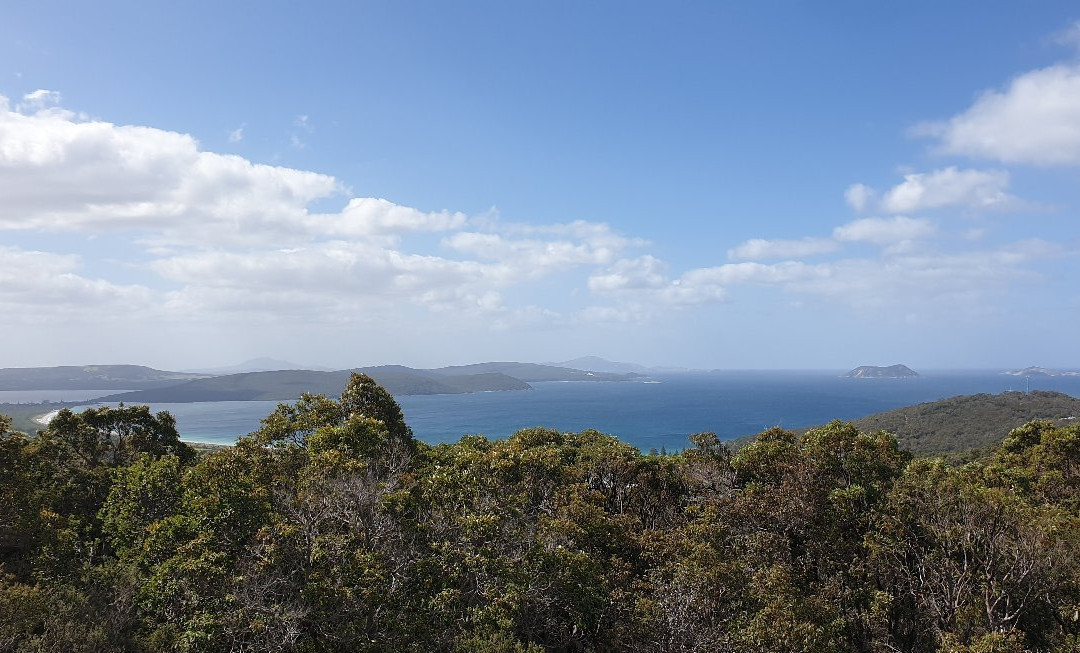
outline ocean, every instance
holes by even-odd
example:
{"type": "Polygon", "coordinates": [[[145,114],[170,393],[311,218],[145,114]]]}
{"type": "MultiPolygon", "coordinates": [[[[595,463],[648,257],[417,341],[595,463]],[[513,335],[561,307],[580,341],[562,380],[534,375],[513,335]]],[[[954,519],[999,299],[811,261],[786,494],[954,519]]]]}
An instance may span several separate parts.
{"type": "MultiPolygon", "coordinates": [[[[397,398],[416,437],[429,443],[452,442],[467,434],[482,434],[493,439],[506,437],[523,427],[542,426],[567,431],[594,429],[613,435],[645,452],[653,448],[677,451],[689,446],[688,436],[710,430],[725,439],[756,433],[771,427],[801,428],[821,424],[834,419],[850,420],[895,408],[965,394],[1034,390],[1053,390],[1080,397],[1080,377],[1014,377],[994,371],[924,372],[920,377],[907,379],[853,379],[841,377],[842,371],[733,371],[725,372],[660,375],[647,379],[627,382],[549,382],[532,384],[533,390],[452,395],[401,396],[397,398]]],[[[188,441],[227,444],[259,427],[259,421],[275,409],[276,401],[152,404],[152,411],[167,410],[175,415],[182,438],[188,441]]]]}

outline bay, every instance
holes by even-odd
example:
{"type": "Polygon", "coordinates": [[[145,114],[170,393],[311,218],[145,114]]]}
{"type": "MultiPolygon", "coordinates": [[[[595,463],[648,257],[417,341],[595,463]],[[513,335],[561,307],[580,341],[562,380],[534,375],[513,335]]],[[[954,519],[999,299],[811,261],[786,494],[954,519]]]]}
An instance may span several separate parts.
{"type": "MultiPolygon", "coordinates": [[[[449,395],[402,396],[397,398],[416,437],[430,443],[453,442],[468,434],[481,434],[494,439],[506,437],[523,427],[543,426],[569,432],[593,429],[612,434],[646,452],[652,448],[674,451],[687,447],[690,434],[711,430],[725,440],[773,427],[804,428],[837,419],[848,420],[895,408],[965,394],[1034,390],[1053,390],[1080,397],[1080,377],[1045,377],[1017,378],[994,371],[924,372],[920,377],[907,379],[843,379],[840,371],[733,371],[695,374],[659,375],[640,382],[534,382],[532,390],[449,395]]],[[[275,409],[277,401],[152,404],[152,411],[167,410],[175,416],[184,440],[228,445],[259,427],[259,421],[275,409]]]]}

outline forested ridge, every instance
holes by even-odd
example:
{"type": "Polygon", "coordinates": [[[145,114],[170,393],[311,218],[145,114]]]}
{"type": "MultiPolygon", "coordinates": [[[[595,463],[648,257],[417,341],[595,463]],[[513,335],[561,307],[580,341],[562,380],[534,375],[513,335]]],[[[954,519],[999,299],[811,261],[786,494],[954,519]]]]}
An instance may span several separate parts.
{"type": "Polygon", "coordinates": [[[765,432],[735,453],[711,434],[693,435],[691,447],[676,455],[647,455],[603,433],[526,429],[501,442],[473,436],[433,447],[415,440],[393,398],[369,377],[354,374],[339,400],[313,394],[280,406],[236,446],[200,457],[179,440],[172,417],[137,405],[62,413],[35,438],[0,430],[0,651],[924,651],[1080,651],[1080,426],[1037,421],[1022,425],[982,460],[960,466],[903,452],[893,436],[837,421],[799,435],[776,428],[765,432]]]}
{"type": "Polygon", "coordinates": [[[1047,419],[1063,425],[1080,417],[1080,400],[1060,392],[1035,390],[1031,392],[1011,392],[957,396],[933,402],[922,403],[853,420],[853,424],[864,430],[872,431],[885,430],[895,435],[903,449],[919,454],[970,456],[990,451],[1000,443],[1009,431],[1035,419],[1047,419]]]}

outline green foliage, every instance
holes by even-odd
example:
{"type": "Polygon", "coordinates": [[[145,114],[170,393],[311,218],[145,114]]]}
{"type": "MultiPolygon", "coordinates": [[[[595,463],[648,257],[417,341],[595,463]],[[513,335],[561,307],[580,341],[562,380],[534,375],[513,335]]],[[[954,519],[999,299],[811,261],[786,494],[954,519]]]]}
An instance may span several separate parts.
{"type": "Polygon", "coordinates": [[[395,400],[368,377],[354,374],[339,400],[313,394],[276,408],[253,435],[196,459],[178,440],[170,418],[136,407],[63,415],[36,441],[14,434],[0,421],[0,650],[291,651],[731,651],[949,651],[972,653],[1077,650],[1080,629],[1080,427],[1035,421],[1016,429],[985,460],[957,467],[939,459],[911,459],[889,434],[837,421],[801,434],[772,428],[735,453],[712,433],[693,435],[690,448],[674,455],[641,452],[602,433],[525,429],[500,442],[476,436],[432,447],[415,442],[395,400]]]}
{"type": "Polygon", "coordinates": [[[1034,391],[1029,393],[1007,392],[995,395],[983,394],[955,397],[898,409],[853,421],[858,428],[867,431],[886,430],[896,436],[902,448],[921,455],[943,455],[958,458],[968,451],[989,451],[998,446],[1010,431],[1034,420],[1062,420],[1080,416],[1080,400],[1061,393],[1049,391],[1034,391]]]}
{"type": "Polygon", "coordinates": [[[105,538],[121,558],[128,559],[137,557],[144,551],[151,527],[175,513],[180,502],[181,462],[175,455],[155,459],[143,453],[133,464],[115,469],[110,491],[100,512],[105,538]]]}
{"type": "Polygon", "coordinates": [[[195,458],[194,451],[179,440],[174,419],[167,411],[152,415],[146,405],[126,406],[121,405],[117,408],[107,407],[93,408],[77,413],[65,408],[61,410],[40,435],[43,447],[50,447],[66,466],[91,468],[129,464],[141,453],[157,456],[174,455],[186,464],[195,458]]]}
{"type": "Polygon", "coordinates": [[[110,642],[107,625],[99,621],[88,596],[70,587],[58,586],[24,585],[0,577],[0,650],[36,652],[70,651],[74,653],[95,653],[101,651],[117,651],[122,649],[110,642]]]}

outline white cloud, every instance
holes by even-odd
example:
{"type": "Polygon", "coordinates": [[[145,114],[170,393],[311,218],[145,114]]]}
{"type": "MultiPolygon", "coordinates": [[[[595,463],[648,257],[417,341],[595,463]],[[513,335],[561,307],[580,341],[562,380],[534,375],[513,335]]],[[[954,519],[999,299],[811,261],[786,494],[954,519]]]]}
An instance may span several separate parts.
{"type": "Polygon", "coordinates": [[[0,230],[78,231],[135,230],[147,232],[146,240],[158,246],[171,244],[217,246],[226,244],[249,245],[315,238],[354,237],[459,229],[467,220],[463,213],[421,211],[377,198],[353,198],[339,214],[311,214],[307,208],[312,202],[344,193],[343,185],[331,176],[283,167],[255,164],[241,157],[202,151],[189,135],[150,128],[78,120],[65,113],[38,113],[31,116],[5,110],[0,115],[0,194],[6,199],[0,206],[0,230]]]}
{"type": "Polygon", "coordinates": [[[1006,192],[1010,182],[1009,172],[1002,170],[988,170],[962,169],[951,166],[925,173],[906,173],[902,182],[887,191],[879,198],[875,190],[863,184],[855,184],[849,187],[845,193],[846,202],[858,212],[873,209],[892,214],[913,213],[937,209],[956,208],[968,211],[999,210],[1019,207],[1022,202],[1006,192]]]}
{"type": "MultiPolygon", "coordinates": [[[[394,320],[405,303],[426,310],[497,314],[506,323],[524,319],[521,306],[505,306],[504,290],[573,270],[608,265],[629,248],[645,242],[617,234],[606,224],[579,221],[542,225],[501,224],[496,215],[480,216],[474,225],[463,212],[424,211],[379,198],[351,198],[340,211],[313,213],[311,203],[344,194],[344,186],[331,176],[289,168],[256,164],[241,157],[202,151],[191,136],[159,129],[87,120],[57,109],[29,114],[9,110],[6,98],[0,100],[0,230],[40,233],[69,232],[106,235],[141,251],[142,267],[155,287],[143,297],[174,317],[246,312],[296,316],[318,321],[394,320]],[[408,250],[402,240],[410,234],[445,233],[442,244],[464,261],[408,250]]],[[[531,307],[527,320],[555,314],[545,307],[531,307]]],[[[309,129],[311,123],[299,117],[296,126],[309,129]]]]}
{"type": "Polygon", "coordinates": [[[752,239],[744,242],[727,252],[728,258],[736,260],[752,260],[803,258],[837,251],[838,247],[836,242],[828,239],[818,238],[804,238],[797,240],[778,240],[752,239]]]}
{"type": "MultiPolygon", "coordinates": [[[[666,265],[650,257],[622,261],[608,270],[589,279],[590,290],[616,300],[616,304],[587,310],[589,320],[618,322],[646,320],[671,308],[725,300],[735,289],[748,285],[775,289],[791,295],[817,298],[861,312],[902,311],[909,315],[946,314],[951,316],[984,314],[994,306],[993,298],[1018,282],[1033,281],[1037,276],[1027,268],[1029,263],[1065,253],[1060,247],[1039,240],[1023,241],[993,249],[945,253],[910,254],[896,251],[879,257],[841,259],[813,264],[793,260],[771,264],[744,262],[692,269],[673,282],[666,277],[666,265]]],[[[872,236],[884,240],[876,229],[872,236]]],[[[869,229],[865,222],[856,229],[869,229]]]]}
{"type": "Polygon", "coordinates": [[[906,254],[900,253],[870,258],[848,258],[811,265],[796,261],[767,264],[747,262],[690,270],[680,280],[685,287],[712,287],[727,291],[745,285],[772,287],[789,294],[816,297],[860,311],[898,311],[942,313],[953,316],[957,310],[969,314],[983,313],[994,305],[993,297],[1005,291],[1014,283],[1034,280],[1037,276],[1027,268],[1030,263],[1066,253],[1061,247],[1038,240],[1019,242],[993,249],[948,253],[906,254]]]}
{"type": "Polygon", "coordinates": [[[245,124],[241,124],[240,126],[235,129],[230,131],[228,135],[228,142],[232,143],[236,143],[242,141],[244,137],[245,124]]]}
{"type": "MultiPolygon", "coordinates": [[[[427,211],[378,198],[347,198],[345,186],[327,174],[257,164],[240,157],[202,151],[191,136],[165,130],[88,120],[57,108],[22,113],[0,99],[0,229],[18,237],[65,232],[102,236],[118,259],[133,261],[124,274],[143,274],[140,286],[84,274],[80,257],[0,247],[0,304],[10,314],[149,315],[158,320],[191,323],[236,317],[235,323],[367,325],[377,334],[396,324],[479,325],[486,329],[573,323],[575,319],[635,322],[679,308],[726,301],[735,288],[751,285],[861,308],[890,297],[912,306],[944,296],[977,298],[988,294],[979,284],[1002,287],[1026,274],[1026,265],[1053,250],[1039,241],[977,252],[937,254],[923,241],[937,234],[932,222],[900,216],[863,218],[835,228],[831,238],[752,239],[727,252],[735,262],[680,271],[654,256],[636,250],[648,242],[618,233],[607,224],[579,220],[546,225],[502,222],[495,211],[477,217],[447,210],[427,211]],[[865,259],[763,262],[833,254],[850,242],[868,242],[884,248],[865,259]],[[341,197],[343,209],[313,212],[312,205],[341,197]],[[436,312],[438,320],[412,319],[436,312]]],[[[1008,185],[1006,173],[950,169],[911,175],[875,203],[907,209],[995,203],[1008,185]]],[[[865,209],[876,202],[870,188],[857,185],[848,200],[865,209]]],[[[114,271],[98,258],[87,269],[114,271]]]]}
{"type": "Polygon", "coordinates": [[[943,153],[990,159],[1003,162],[1047,166],[1080,164],[1080,64],[1059,64],[1023,74],[1013,79],[1005,89],[986,91],[965,111],[945,121],[926,123],[917,126],[912,130],[915,135],[934,137],[939,141],[936,149],[943,153]]]}
{"type": "MultiPolygon", "coordinates": [[[[683,307],[721,301],[726,298],[725,289],[714,283],[689,283],[686,278],[668,280],[667,265],[655,257],[647,255],[638,258],[620,260],[604,271],[591,275],[588,281],[589,289],[594,293],[613,297],[621,303],[610,315],[619,316],[617,320],[643,319],[653,312],[675,307],[683,307]]],[[[604,315],[605,310],[589,312],[590,319],[594,320],[604,315]]]]}
{"type": "Polygon", "coordinates": [[[145,311],[150,308],[152,292],[144,286],[115,284],[105,280],[86,277],[78,273],[81,261],[75,256],[0,246],[0,302],[7,320],[72,318],[76,313],[82,318],[91,317],[97,320],[121,319],[135,311],[145,311]]]}
{"type": "Polygon", "coordinates": [[[1016,199],[1006,193],[1011,178],[1007,171],[962,169],[951,166],[946,168],[927,173],[915,173],[904,175],[904,181],[887,192],[882,199],[880,205],[883,211],[890,213],[910,213],[949,207],[957,207],[975,210],[1003,208],[1016,203],[1016,199]]]}
{"type": "Polygon", "coordinates": [[[501,266],[404,253],[369,244],[335,241],[294,248],[251,252],[207,251],[164,258],[153,263],[152,268],[163,277],[182,286],[172,297],[173,307],[190,312],[200,310],[226,311],[245,310],[307,314],[314,320],[344,319],[404,300],[430,308],[491,308],[498,295],[493,293],[513,280],[513,275],[501,266]]]}
{"type": "Polygon", "coordinates": [[[61,100],[61,96],[59,92],[43,89],[38,89],[23,96],[22,100],[16,108],[20,111],[41,111],[60,104],[61,100]]]}
{"type": "Polygon", "coordinates": [[[959,252],[950,254],[904,255],[872,259],[847,259],[828,264],[819,275],[798,280],[785,288],[790,292],[814,295],[861,310],[888,310],[890,315],[902,310],[943,312],[950,317],[972,312],[981,313],[993,307],[992,297],[1003,292],[1015,282],[1035,279],[1034,275],[1023,266],[1034,258],[1031,253],[1015,247],[1004,247],[996,250],[959,252]]]}
{"type": "Polygon", "coordinates": [[[857,183],[850,186],[845,192],[845,200],[855,211],[861,212],[867,209],[874,198],[875,194],[874,190],[868,186],[860,183],[857,183]]]}
{"type": "Polygon", "coordinates": [[[902,216],[896,216],[889,218],[881,218],[875,217],[859,219],[838,227],[834,229],[833,235],[836,240],[850,242],[867,242],[878,245],[893,245],[902,242],[925,238],[933,235],[937,231],[930,221],[923,219],[915,219],[902,216]]]}
{"type": "Polygon", "coordinates": [[[588,281],[588,288],[594,292],[608,293],[629,290],[657,289],[668,285],[667,272],[667,266],[658,259],[652,256],[647,255],[634,259],[620,260],[604,272],[592,275],[588,281]]]}
{"type": "Polygon", "coordinates": [[[239,157],[200,151],[191,136],[157,129],[78,120],[66,113],[38,113],[30,116],[8,111],[0,113],[0,195],[6,199],[0,206],[0,229],[55,231],[134,229],[159,231],[158,240],[180,242],[257,241],[294,233],[307,215],[307,204],[342,192],[342,187],[333,177],[305,171],[255,164],[239,157]]]}
{"type": "Polygon", "coordinates": [[[597,241],[583,240],[550,240],[511,238],[491,233],[459,232],[443,240],[442,244],[449,249],[484,260],[497,261],[522,270],[523,277],[539,276],[584,265],[601,265],[611,262],[623,248],[619,244],[601,239],[597,241]]]}
{"type": "Polygon", "coordinates": [[[321,227],[328,232],[337,235],[359,235],[453,230],[461,228],[466,224],[467,218],[463,213],[439,212],[424,212],[416,209],[395,204],[387,200],[379,198],[352,198],[339,216],[332,216],[332,223],[321,227]]]}
{"type": "Polygon", "coordinates": [[[509,237],[527,237],[543,239],[557,237],[562,240],[579,241],[586,243],[593,249],[619,251],[632,247],[641,247],[649,244],[647,240],[625,236],[616,232],[607,223],[578,220],[564,223],[532,224],[506,222],[499,219],[495,209],[487,214],[470,219],[471,224],[486,231],[502,233],[509,237]]]}
{"type": "Polygon", "coordinates": [[[684,276],[686,283],[694,285],[728,286],[745,284],[780,285],[803,279],[820,275],[826,268],[822,266],[811,266],[801,262],[786,261],[774,264],[764,264],[753,262],[735,263],[706,268],[700,268],[689,271],[684,276]]]}

